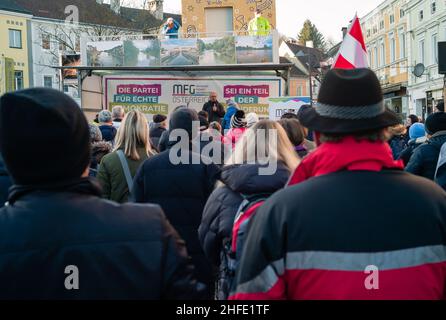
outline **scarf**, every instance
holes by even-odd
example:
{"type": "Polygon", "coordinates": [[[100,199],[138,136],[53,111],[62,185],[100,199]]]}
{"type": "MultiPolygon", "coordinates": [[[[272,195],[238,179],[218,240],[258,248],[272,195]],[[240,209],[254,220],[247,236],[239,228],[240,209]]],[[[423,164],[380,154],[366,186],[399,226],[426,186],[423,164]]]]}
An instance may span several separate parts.
{"type": "Polygon", "coordinates": [[[404,170],[404,165],[402,160],[394,161],[392,151],[389,145],[385,142],[358,141],[353,137],[349,136],[344,138],[342,141],[337,143],[331,142],[324,143],[304,159],[298,167],[291,178],[288,185],[291,186],[302,182],[314,177],[320,176],[345,170],[352,171],[367,171],[378,172],[384,169],[391,169],[404,170]]]}

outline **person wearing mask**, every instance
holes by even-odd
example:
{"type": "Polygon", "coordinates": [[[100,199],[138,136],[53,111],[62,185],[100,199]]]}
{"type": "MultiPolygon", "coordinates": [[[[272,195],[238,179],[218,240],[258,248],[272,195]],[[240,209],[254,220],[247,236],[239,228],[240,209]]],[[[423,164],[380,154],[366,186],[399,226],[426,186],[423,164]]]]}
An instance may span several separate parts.
{"type": "Polygon", "coordinates": [[[102,199],[99,184],[87,177],[90,160],[90,136],[87,120],[76,102],[62,92],[46,88],[34,88],[5,94],[0,99],[0,150],[4,157],[4,161],[15,184],[10,193],[8,205],[0,209],[0,300],[134,300],[185,299],[204,298],[204,286],[196,281],[184,243],[170,224],[159,205],[121,205],[102,199]],[[17,145],[27,145],[26,153],[33,154],[31,162],[17,145]],[[22,128],[16,127],[18,122],[22,124],[22,128]]]}
{"type": "Polygon", "coordinates": [[[247,129],[247,122],[245,117],[245,113],[243,110],[239,110],[232,116],[231,121],[231,130],[227,131],[224,138],[224,142],[225,144],[231,146],[233,150],[234,149],[236,144],[240,139],[243,135],[247,129]]]}
{"type": "Polygon", "coordinates": [[[208,121],[211,122],[217,122],[221,123],[222,119],[225,115],[225,110],[223,106],[219,101],[218,103],[218,97],[216,92],[211,92],[210,96],[209,97],[209,101],[203,105],[203,107],[202,111],[204,111],[208,113],[208,121]]]}
{"type": "Polygon", "coordinates": [[[138,111],[132,111],[125,116],[121,129],[118,132],[114,149],[112,153],[105,156],[101,162],[97,177],[103,189],[103,197],[110,200],[120,203],[127,203],[133,184],[133,179],[140,165],[151,156],[155,155],[150,146],[149,131],[145,115],[138,111]]]}
{"type": "Polygon", "coordinates": [[[300,158],[304,158],[308,155],[308,151],[305,146],[305,139],[303,127],[302,127],[297,119],[283,119],[278,122],[284,129],[287,135],[293,146],[294,150],[300,158]]]}
{"type": "Polygon", "coordinates": [[[163,26],[162,29],[162,34],[168,39],[178,39],[179,35],[179,31],[181,27],[179,23],[171,17],[169,18],[168,18],[166,22],[163,26]]]}
{"type": "Polygon", "coordinates": [[[416,175],[424,177],[431,180],[435,180],[435,174],[437,167],[440,151],[444,143],[446,143],[446,113],[442,112],[431,114],[426,120],[425,127],[427,133],[428,141],[420,146],[415,150],[406,167],[406,171],[416,175]]]}
{"type": "Polygon", "coordinates": [[[266,18],[262,16],[262,12],[260,9],[256,9],[258,10],[255,10],[255,17],[249,22],[248,27],[248,32],[250,36],[266,36],[270,34],[271,30],[271,26],[269,22],[266,18]]]}
{"type": "Polygon", "coordinates": [[[117,106],[113,107],[112,111],[113,127],[117,130],[118,130],[125,116],[125,112],[123,107],[121,106],[117,106]]]}
{"type": "Polygon", "coordinates": [[[403,160],[405,167],[409,162],[411,157],[412,157],[414,150],[426,142],[427,140],[425,128],[425,125],[421,123],[415,123],[410,127],[409,131],[409,135],[410,139],[408,143],[408,146],[402,151],[400,155],[400,159],[403,160]]]}
{"type": "Polygon", "coordinates": [[[104,110],[99,113],[99,128],[101,132],[103,140],[107,142],[114,143],[114,140],[117,133],[117,130],[113,125],[112,115],[110,111],[106,110],[104,110]]]}
{"type": "Polygon", "coordinates": [[[161,137],[163,133],[167,131],[167,117],[164,115],[158,114],[153,117],[153,122],[150,123],[150,129],[149,133],[151,145],[155,150],[158,150],[159,142],[161,137]]]}
{"type": "Polygon", "coordinates": [[[227,299],[229,292],[229,285],[226,272],[228,260],[222,259],[225,244],[231,240],[235,216],[244,199],[258,195],[266,196],[272,194],[285,186],[291,174],[297,166],[299,161],[285,132],[277,123],[269,120],[263,120],[258,123],[248,130],[234,151],[233,156],[226,163],[222,170],[219,187],[216,188],[208,200],[205,208],[199,230],[200,241],[208,258],[219,271],[216,282],[216,288],[215,297],[219,300],[227,299]],[[277,170],[271,175],[259,175],[259,169],[265,166],[264,164],[273,161],[277,163],[277,170]],[[277,139],[269,139],[269,135],[275,129],[277,133],[277,139]],[[251,159],[253,162],[248,163],[247,159],[251,159]],[[262,139],[262,134],[267,139],[262,139]]]}
{"type": "Polygon", "coordinates": [[[373,70],[360,68],[351,70],[335,69],[328,71],[321,85],[316,108],[306,109],[299,118],[303,125],[314,130],[318,148],[304,159],[295,171],[300,173],[289,187],[277,192],[261,206],[250,226],[231,299],[240,300],[268,300],[275,299],[318,300],[442,300],[446,298],[446,252],[446,193],[433,182],[404,172],[402,161],[395,161],[386,140],[388,136],[387,128],[400,123],[399,116],[385,107],[380,83],[373,70]]]}
{"type": "Polygon", "coordinates": [[[226,101],[227,105],[227,109],[224,117],[221,124],[222,124],[223,131],[222,132],[223,134],[227,132],[227,130],[231,129],[231,120],[232,118],[239,109],[238,110],[238,105],[231,99],[229,99],[226,101]]]}
{"type": "MultiPolygon", "coordinates": [[[[204,254],[199,242],[197,231],[200,224],[203,210],[207,200],[211,193],[220,172],[219,166],[203,160],[200,154],[193,152],[193,142],[199,135],[199,119],[196,111],[188,108],[179,108],[171,116],[169,126],[171,137],[167,150],[146,160],[139,169],[134,180],[133,198],[136,203],[152,203],[160,205],[165,212],[168,219],[186,242],[187,248],[192,258],[193,263],[196,267],[196,277],[205,284],[212,286],[212,269],[204,254]],[[187,137],[188,141],[184,141],[187,137]]],[[[211,291],[208,291],[208,297],[211,298],[211,291]]]]}
{"type": "Polygon", "coordinates": [[[5,167],[2,157],[0,153],[0,208],[3,207],[6,202],[8,198],[9,190],[12,184],[11,179],[5,167]]]}

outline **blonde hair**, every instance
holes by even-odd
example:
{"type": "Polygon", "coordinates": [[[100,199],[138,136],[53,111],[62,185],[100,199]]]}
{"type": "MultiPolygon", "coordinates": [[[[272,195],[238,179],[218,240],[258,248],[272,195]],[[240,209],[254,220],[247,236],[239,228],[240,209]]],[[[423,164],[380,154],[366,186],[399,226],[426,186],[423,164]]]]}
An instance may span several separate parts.
{"type": "Polygon", "coordinates": [[[124,118],[117,134],[114,151],[122,150],[127,158],[137,161],[141,159],[138,153],[138,148],[144,148],[148,155],[153,153],[151,149],[148,125],[145,115],[139,111],[130,111],[124,118]]]}
{"type": "Polygon", "coordinates": [[[269,120],[262,120],[247,130],[237,144],[231,157],[226,162],[226,166],[238,164],[255,163],[266,164],[270,162],[275,161],[284,163],[291,173],[294,171],[300,162],[292,144],[282,126],[276,122],[269,120]]]}

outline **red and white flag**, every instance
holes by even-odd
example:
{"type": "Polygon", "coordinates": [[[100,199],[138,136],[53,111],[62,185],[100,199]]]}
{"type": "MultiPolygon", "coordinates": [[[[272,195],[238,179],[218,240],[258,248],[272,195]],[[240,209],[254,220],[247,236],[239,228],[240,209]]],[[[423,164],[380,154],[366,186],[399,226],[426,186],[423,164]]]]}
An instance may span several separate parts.
{"type": "Polygon", "coordinates": [[[338,54],[332,67],[334,69],[347,69],[364,68],[368,68],[369,66],[367,51],[359,19],[356,15],[352,22],[344,39],[338,54]]]}

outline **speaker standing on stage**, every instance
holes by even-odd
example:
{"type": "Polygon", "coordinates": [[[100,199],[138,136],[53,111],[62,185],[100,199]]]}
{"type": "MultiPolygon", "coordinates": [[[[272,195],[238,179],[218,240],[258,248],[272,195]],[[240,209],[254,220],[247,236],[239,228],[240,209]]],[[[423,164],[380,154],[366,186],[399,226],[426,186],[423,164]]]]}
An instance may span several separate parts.
{"type": "Polygon", "coordinates": [[[218,102],[217,97],[217,93],[212,91],[209,97],[209,102],[205,103],[202,110],[207,112],[209,116],[209,122],[216,122],[221,123],[221,119],[225,116],[225,110],[222,104],[218,102]]]}

